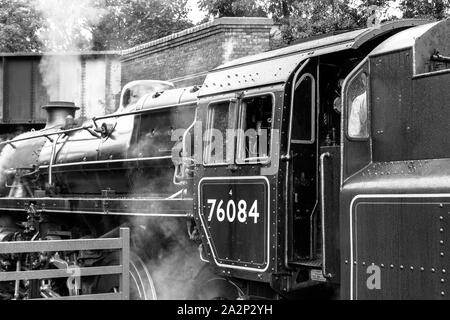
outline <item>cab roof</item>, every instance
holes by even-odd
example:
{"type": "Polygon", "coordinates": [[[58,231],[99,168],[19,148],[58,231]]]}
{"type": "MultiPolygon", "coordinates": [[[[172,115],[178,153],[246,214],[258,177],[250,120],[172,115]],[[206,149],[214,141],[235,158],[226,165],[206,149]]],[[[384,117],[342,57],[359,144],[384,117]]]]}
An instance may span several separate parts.
{"type": "Polygon", "coordinates": [[[335,52],[359,48],[366,43],[378,37],[396,30],[400,31],[412,27],[422,25],[430,22],[425,20],[410,19],[389,22],[375,28],[369,28],[347,32],[340,34],[309,41],[276,50],[270,51],[255,55],[241,58],[224,64],[215,69],[208,74],[199,95],[199,97],[254,87],[274,84],[285,83],[301,62],[309,58],[335,52]]]}
{"type": "Polygon", "coordinates": [[[388,54],[395,52],[409,49],[413,49],[414,69],[414,75],[424,74],[430,72],[429,67],[430,58],[433,54],[438,53],[446,56],[450,56],[450,19],[442,21],[431,23],[406,30],[398,33],[386,40],[370,53],[370,57],[388,54]]]}

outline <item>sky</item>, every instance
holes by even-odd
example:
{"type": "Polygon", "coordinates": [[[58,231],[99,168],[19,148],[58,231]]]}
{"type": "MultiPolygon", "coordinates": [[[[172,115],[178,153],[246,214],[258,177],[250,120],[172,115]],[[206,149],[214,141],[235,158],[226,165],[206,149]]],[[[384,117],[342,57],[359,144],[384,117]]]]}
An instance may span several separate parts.
{"type": "Polygon", "coordinates": [[[207,13],[202,11],[198,8],[198,5],[197,0],[188,0],[188,6],[191,10],[189,14],[188,15],[189,19],[191,20],[196,24],[205,18],[206,15],[207,17],[207,13]]]}

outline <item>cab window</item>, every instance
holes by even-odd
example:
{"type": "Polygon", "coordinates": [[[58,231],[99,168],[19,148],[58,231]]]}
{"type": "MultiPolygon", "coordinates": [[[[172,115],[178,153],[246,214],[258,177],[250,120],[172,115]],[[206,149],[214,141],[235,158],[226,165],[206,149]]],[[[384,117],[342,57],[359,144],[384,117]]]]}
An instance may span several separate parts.
{"type": "Polygon", "coordinates": [[[296,130],[292,130],[292,143],[297,144],[313,144],[315,141],[315,116],[316,118],[315,109],[315,78],[310,74],[305,74],[296,82],[294,97],[295,107],[293,115],[293,128],[296,130]]]}
{"type": "Polygon", "coordinates": [[[273,99],[272,95],[265,95],[263,96],[251,97],[243,99],[241,103],[238,136],[238,146],[237,163],[241,164],[252,163],[259,163],[266,162],[270,159],[270,154],[273,117],[273,99]]]}
{"type": "Polygon", "coordinates": [[[347,128],[348,137],[352,139],[368,139],[369,137],[368,90],[368,72],[364,67],[350,80],[347,89],[347,118],[348,130],[347,128]]]}
{"type": "Polygon", "coordinates": [[[221,102],[213,103],[208,107],[207,124],[207,130],[205,136],[205,155],[204,157],[206,165],[225,165],[233,163],[234,159],[234,139],[230,134],[235,127],[235,113],[236,105],[227,101],[221,102]]]}
{"type": "Polygon", "coordinates": [[[122,110],[131,110],[133,106],[135,106],[139,100],[141,98],[146,94],[150,92],[146,86],[142,85],[139,85],[129,88],[123,93],[123,97],[122,110]]]}

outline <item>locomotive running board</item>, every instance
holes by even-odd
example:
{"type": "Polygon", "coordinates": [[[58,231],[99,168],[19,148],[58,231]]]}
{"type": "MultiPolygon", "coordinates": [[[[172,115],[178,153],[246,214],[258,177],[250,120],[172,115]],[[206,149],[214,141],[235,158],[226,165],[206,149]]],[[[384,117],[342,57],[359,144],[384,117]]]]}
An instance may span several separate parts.
{"type": "Polygon", "coordinates": [[[20,211],[27,208],[33,202],[39,212],[55,213],[96,214],[111,215],[134,216],[163,217],[192,217],[193,203],[193,199],[150,199],[144,198],[134,199],[106,198],[0,198],[0,211],[20,211]]]}

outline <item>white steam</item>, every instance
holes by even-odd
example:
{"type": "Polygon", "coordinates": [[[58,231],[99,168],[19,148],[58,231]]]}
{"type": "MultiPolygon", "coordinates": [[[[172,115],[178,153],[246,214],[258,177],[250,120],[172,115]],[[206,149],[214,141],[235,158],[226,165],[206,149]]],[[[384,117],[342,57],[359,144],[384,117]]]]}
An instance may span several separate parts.
{"type": "Polygon", "coordinates": [[[66,56],[60,55],[46,55],[41,59],[40,70],[44,86],[47,90],[47,95],[51,101],[70,101],[76,103],[78,106],[81,105],[81,82],[82,74],[80,57],[77,55],[66,56]]]}
{"type": "Polygon", "coordinates": [[[42,59],[40,67],[43,83],[47,91],[48,98],[52,101],[71,101],[82,107],[85,106],[89,111],[83,110],[84,115],[101,115],[105,108],[105,77],[106,71],[103,61],[103,69],[95,66],[93,71],[87,68],[91,66],[90,62],[82,61],[81,52],[92,49],[93,29],[101,20],[104,10],[95,6],[94,0],[35,0],[35,6],[44,18],[44,24],[38,32],[38,36],[44,47],[44,51],[48,53],[42,59]],[[86,69],[83,73],[83,65],[86,69]],[[84,82],[84,93],[82,84],[84,82]]]}
{"type": "Polygon", "coordinates": [[[36,7],[43,16],[45,22],[43,27],[38,31],[38,35],[44,46],[47,51],[58,52],[76,51],[90,49],[93,36],[93,27],[102,19],[103,10],[95,6],[94,0],[35,0],[36,7]]]}
{"type": "Polygon", "coordinates": [[[236,41],[232,38],[230,38],[225,41],[222,46],[224,51],[223,56],[223,62],[226,63],[232,60],[233,60],[234,49],[236,44],[236,41]]]}
{"type": "Polygon", "coordinates": [[[156,287],[157,297],[160,300],[180,300],[193,299],[196,289],[197,281],[196,277],[201,273],[205,265],[199,258],[198,244],[195,243],[186,236],[187,232],[187,220],[183,219],[163,218],[154,218],[150,219],[142,218],[137,218],[134,222],[135,226],[139,228],[145,227],[144,234],[141,234],[146,258],[146,263],[156,287]]]}

